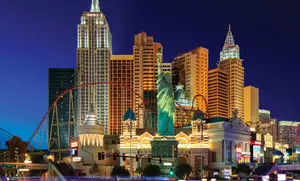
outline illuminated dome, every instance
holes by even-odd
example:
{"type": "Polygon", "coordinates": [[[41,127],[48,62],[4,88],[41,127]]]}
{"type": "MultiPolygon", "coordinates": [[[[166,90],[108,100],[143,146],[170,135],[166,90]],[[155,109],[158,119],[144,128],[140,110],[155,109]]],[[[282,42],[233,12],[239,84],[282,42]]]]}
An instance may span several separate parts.
{"type": "Polygon", "coordinates": [[[81,146],[85,146],[83,147],[90,146],[103,146],[103,143],[104,129],[102,124],[99,124],[99,122],[95,113],[94,112],[93,107],[91,104],[91,109],[87,114],[85,120],[83,124],[79,126],[79,139],[81,146]]]}
{"type": "Polygon", "coordinates": [[[94,125],[99,124],[98,119],[97,121],[97,117],[92,108],[91,111],[88,112],[86,116],[84,124],[87,125],[94,125]]]}

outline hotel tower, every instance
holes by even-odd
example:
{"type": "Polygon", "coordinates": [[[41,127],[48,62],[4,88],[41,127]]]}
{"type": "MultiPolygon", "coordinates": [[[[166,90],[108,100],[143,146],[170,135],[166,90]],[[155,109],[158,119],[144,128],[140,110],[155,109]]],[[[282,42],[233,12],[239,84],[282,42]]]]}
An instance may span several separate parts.
{"type": "MultiPolygon", "coordinates": [[[[156,90],[157,62],[157,58],[156,54],[160,48],[162,50],[162,45],[154,41],[154,37],[148,36],[144,31],[134,36],[134,45],[133,49],[134,61],[134,91],[140,95],[136,94],[134,98],[134,111],[136,115],[137,123],[139,128],[145,128],[145,112],[148,114],[147,108],[151,107],[150,113],[150,117],[155,117],[152,115],[156,114],[156,105],[151,105],[147,107],[144,104],[144,100],[141,99],[140,96],[144,98],[147,101],[152,101],[156,99],[156,90]]],[[[146,124],[146,126],[154,127],[156,121],[149,118],[153,123],[146,124]]],[[[165,70],[169,69],[170,63],[162,66],[165,70]]]]}
{"type": "Polygon", "coordinates": [[[219,68],[223,70],[227,73],[228,77],[228,93],[229,97],[228,106],[228,111],[229,117],[232,117],[232,112],[236,109],[238,109],[239,115],[239,116],[243,121],[244,119],[244,68],[242,64],[242,60],[240,58],[240,50],[239,46],[235,44],[233,36],[230,25],[229,26],[228,33],[222,50],[220,53],[220,57],[219,68]]]}
{"type": "MultiPolygon", "coordinates": [[[[109,82],[109,60],[112,53],[111,32],[107,21],[104,14],[100,11],[99,2],[98,0],[92,0],[90,12],[84,12],[81,18],[81,22],[78,26],[78,34],[77,57],[77,80],[78,84],[87,84],[97,82],[109,82]]],[[[104,131],[106,135],[108,133],[109,107],[109,85],[105,84],[100,84],[87,87],[83,87],[78,90],[77,108],[78,108],[78,121],[80,125],[83,124],[86,115],[92,106],[99,122],[99,124],[104,125],[104,131]]]]}
{"type": "Polygon", "coordinates": [[[181,54],[174,58],[172,65],[172,81],[174,89],[178,84],[183,85],[185,91],[186,97],[191,104],[195,95],[196,97],[194,104],[194,109],[199,109],[205,112],[207,111],[206,102],[208,99],[208,49],[203,47],[199,47],[191,51],[181,54]]]}

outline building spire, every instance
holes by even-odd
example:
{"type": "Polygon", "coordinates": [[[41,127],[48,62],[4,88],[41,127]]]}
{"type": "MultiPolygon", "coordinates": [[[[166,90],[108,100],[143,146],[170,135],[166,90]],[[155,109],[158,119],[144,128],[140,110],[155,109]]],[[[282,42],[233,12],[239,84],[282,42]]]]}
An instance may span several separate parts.
{"type": "Polygon", "coordinates": [[[232,32],[231,31],[231,26],[229,23],[228,31],[224,45],[223,49],[226,48],[231,47],[235,47],[235,44],[232,32]]]}
{"type": "Polygon", "coordinates": [[[91,8],[90,12],[100,12],[99,0],[92,0],[91,8]]]}

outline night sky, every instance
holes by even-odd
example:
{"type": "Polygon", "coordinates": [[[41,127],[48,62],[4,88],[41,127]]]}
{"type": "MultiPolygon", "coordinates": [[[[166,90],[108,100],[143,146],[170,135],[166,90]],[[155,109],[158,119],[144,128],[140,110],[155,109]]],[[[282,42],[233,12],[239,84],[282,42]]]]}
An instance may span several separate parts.
{"type": "MultiPolygon", "coordinates": [[[[178,54],[202,46],[209,49],[209,59],[210,69],[215,68],[227,33],[228,24],[231,24],[235,42],[241,47],[241,56],[245,70],[245,85],[252,85],[260,89],[260,108],[271,110],[271,114],[273,118],[299,121],[299,112],[298,104],[300,100],[299,91],[299,73],[300,27],[299,23],[300,15],[300,1],[294,0],[287,1],[261,0],[246,1],[212,0],[100,0],[100,8],[105,14],[111,29],[113,40],[113,54],[132,54],[133,42],[133,36],[141,31],[145,31],[164,47],[164,60],[169,62],[178,54]]],[[[80,22],[80,17],[83,11],[89,11],[91,0],[1,0],[0,5],[0,80],[1,84],[0,93],[0,115],[1,127],[26,140],[30,137],[48,107],[48,68],[63,68],[76,67],[77,26],[80,22]]]]}

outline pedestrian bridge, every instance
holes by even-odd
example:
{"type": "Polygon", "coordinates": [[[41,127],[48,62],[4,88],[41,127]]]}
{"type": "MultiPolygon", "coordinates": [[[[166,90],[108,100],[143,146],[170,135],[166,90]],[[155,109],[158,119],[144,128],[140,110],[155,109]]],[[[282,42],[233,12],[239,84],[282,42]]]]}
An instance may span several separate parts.
{"type": "Polygon", "coordinates": [[[16,168],[21,169],[38,170],[47,170],[48,168],[48,164],[40,164],[32,163],[28,163],[24,164],[26,163],[10,162],[0,162],[1,168],[16,168]]]}
{"type": "Polygon", "coordinates": [[[279,171],[294,171],[299,170],[300,172],[300,164],[279,164],[281,165],[277,165],[278,172],[279,171]]]}

